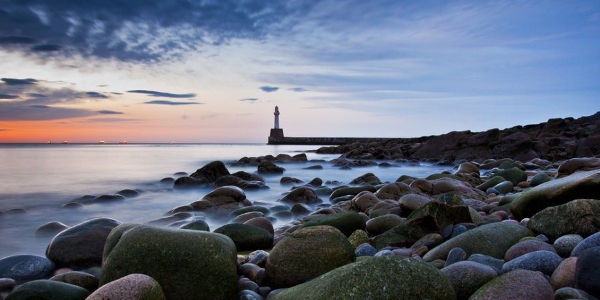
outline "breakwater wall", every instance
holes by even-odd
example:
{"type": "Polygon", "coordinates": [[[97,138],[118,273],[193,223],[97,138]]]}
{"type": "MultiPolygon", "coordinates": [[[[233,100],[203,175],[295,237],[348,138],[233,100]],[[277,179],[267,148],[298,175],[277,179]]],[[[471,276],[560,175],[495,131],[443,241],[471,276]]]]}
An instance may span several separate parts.
{"type": "Polygon", "coordinates": [[[349,137],[284,137],[282,129],[271,129],[270,135],[268,139],[268,144],[275,145],[342,145],[357,142],[384,142],[389,140],[393,140],[395,138],[371,138],[349,137]]]}

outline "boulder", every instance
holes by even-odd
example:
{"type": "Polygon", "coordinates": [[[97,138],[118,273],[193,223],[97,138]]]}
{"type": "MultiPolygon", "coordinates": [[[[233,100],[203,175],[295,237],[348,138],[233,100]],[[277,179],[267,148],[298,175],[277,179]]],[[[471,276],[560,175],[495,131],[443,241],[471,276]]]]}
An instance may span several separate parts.
{"type": "Polygon", "coordinates": [[[480,173],[479,167],[475,164],[471,162],[465,162],[460,164],[456,172],[456,174],[463,174],[476,175],[476,177],[479,177],[479,171],[480,173]]]}
{"type": "Polygon", "coordinates": [[[543,172],[539,172],[531,178],[530,182],[530,186],[532,187],[537,186],[541,184],[552,180],[552,177],[547,174],[548,173],[543,172]]]}
{"type": "Polygon", "coordinates": [[[432,249],[423,257],[425,261],[432,261],[436,259],[445,259],[448,253],[452,248],[459,247],[466,251],[468,257],[469,256],[476,253],[489,255],[498,258],[502,258],[508,249],[522,238],[528,236],[532,236],[532,232],[525,227],[517,224],[502,222],[498,222],[479,226],[464,233],[450,239],[438,246],[432,249]]]}
{"type": "Polygon", "coordinates": [[[53,221],[54,222],[49,222],[43,225],[42,225],[36,229],[36,236],[52,236],[63,230],[69,228],[68,226],[61,222],[53,221]]]}
{"type": "Polygon", "coordinates": [[[264,189],[268,188],[262,180],[245,180],[241,178],[234,175],[226,175],[218,178],[213,184],[218,187],[223,186],[235,186],[240,188],[244,190],[251,190],[264,189]]]}
{"type": "Polygon", "coordinates": [[[520,269],[524,269],[534,271],[539,271],[549,276],[550,276],[562,261],[562,258],[554,252],[542,250],[527,253],[523,255],[517,257],[509,261],[504,264],[502,269],[503,273],[509,272],[513,270],[520,269]]]}
{"type": "Polygon", "coordinates": [[[399,205],[403,208],[405,208],[411,211],[418,209],[428,203],[432,201],[429,197],[418,194],[406,194],[399,199],[399,205]]]}
{"type": "Polygon", "coordinates": [[[532,188],[517,195],[510,205],[510,209],[514,216],[519,220],[526,217],[530,217],[547,207],[560,205],[576,199],[584,199],[589,198],[593,199],[598,197],[598,189],[600,189],[600,171],[595,171],[579,172],[565,177],[547,182],[532,188]]]}
{"type": "MultiPolygon", "coordinates": [[[[197,178],[186,176],[182,177],[180,177],[176,179],[173,183],[173,187],[177,189],[191,189],[205,187],[210,183],[205,179],[203,178],[197,178]]],[[[161,182],[165,182],[164,178],[161,182]]]]}
{"type": "Polygon", "coordinates": [[[291,191],[286,195],[278,201],[289,203],[303,203],[307,204],[322,203],[321,199],[319,198],[314,190],[308,187],[297,187],[291,191]]]}
{"type": "Polygon", "coordinates": [[[356,230],[364,230],[366,225],[365,223],[365,219],[357,213],[352,211],[347,211],[349,212],[337,213],[320,216],[309,221],[303,224],[303,228],[314,226],[318,226],[327,225],[335,227],[347,236],[349,236],[356,230]]]}
{"type": "Polygon", "coordinates": [[[20,284],[28,281],[47,278],[51,275],[55,268],[54,263],[48,259],[44,257],[32,255],[14,255],[16,256],[11,256],[0,259],[0,278],[11,278],[15,280],[17,284],[20,284]]]}
{"type": "Polygon", "coordinates": [[[257,168],[258,168],[258,173],[261,174],[282,174],[285,170],[284,168],[280,167],[269,161],[263,161],[261,162],[260,162],[257,168]]]}
{"type": "Polygon", "coordinates": [[[426,234],[426,233],[421,227],[403,223],[388,230],[381,234],[380,234],[373,238],[373,241],[376,248],[379,249],[390,246],[395,247],[406,247],[410,246],[416,242],[426,234]]]}
{"type": "Polygon", "coordinates": [[[224,187],[219,187],[203,197],[202,199],[208,202],[215,208],[221,210],[234,210],[245,206],[249,206],[250,202],[248,201],[244,192],[241,188],[234,186],[222,186],[224,187]]]}
{"type": "Polygon", "coordinates": [[[394,214],[386,214],[381,216],[370,219],[366,222],[366,229],[370,234],[374,235],[378,235],[390,229],[403,223],[406,220],[394,214]]]}
{"type": "Polygon", "coordinates": [[[331,199],[332,199],[343,196],[350,195],[356,195],[363,191],[368,191],[374,193],[375,193],[377,189],[374,186],[368,185],[364,186],[350,187],[344,187],[336,189],[335,189],[329,197],[331,199]]]}
{"type": "Polygon", "coordinates": [[[592,170],[600,168],[600,158],[592,157],[581,157],[579,158],[572,158],[564,162],[558,167],[557,174],[558,177],[568,175],[578,171],[585,171],[592,170]]]}
{"type": "Polygon", "coordinates": [[[550,281],[551,285],[556,289],[569,286],[574,288],[575,284],[575,275],[576,269],[577,257],[570,257],[563,260],[558,266],[552,274],[550,281]]]}
{"type": "Polygon", "coordinates": [[[236,250],[235,245],[229,237],[219,234],[200,231],[163,228],[142,225],[124,224],[114,229],[108,237],[104,253],[104,261],[102,268],[101,284],[105,284],[130,274],[139,273],[148,275],[155,279],[161,286],[167,299],[232,299],[237,291],[237,283],[236,250]]]}
{"type": "Polygon", "coordinates": [[[576,287],[584,290],[595,297],[600,297],[600,247],[595,247],[584,250],[577,258],[575,275],[576,287]]]}
{"type": "Polygon", "coordinates": [[[180,225],[180,229],[196,230],[203,231],[210,231],[209,225],[203,220],[202,219],[198,219],[188,223],[184,224],[181,227],[180,225]]]}
{"type": "Polygon", "coordinates": [[[472,261],[461,261],[445,267],[441,270],[442,275],[447,278],[456,293],[457,299],[466,299],[484,284],[495,278],[498,275],[495,269],[486,265],[472,261]]]}
{"type": "Polygon", "coordinates": [[[46,256],[51,260],[59,267],[82,268],[100,265],[102,260],[102,253],[106,239],[112,229],[121,224],[118,221],[106,218],[96,218],[81,223],[59,233],[51,240],[46,250],[46,256]]]}
{"type": "Polygon", "coordinates": [[[237,223],[234,223],[225,225],[214,230],[215,233],[219,233],[227,236],[233,240],[238,251],[243,251],[263,249],[270,249],[273,244],[273,235],[266,230],[262,228],[250,225],[237,223]]]}
{"type": "Polygon", "coordinates": [[[503,177],[506,180],[512,182],[512,184],[516,186],[517,185],[521,182],[523,181],[527,181],[527,173],[519,168],[517,167],[511,167],[513,168],[501,169],[500,169],[494,172],[495,175],[503,177]]]}
{"type": "Polygon", "coordinates": [[[381,182],[379,178],[372,173],[367,173],[365,174],[360,176],[354,179],[350,182],[350,184],[357,185],[377,185],[381,184],[381,182]]]}
{"type": "Polygon", "coordinates": [[[545,208],[534,215],[527,224],[528,228],[534,232],[543,234],[547,236],[552,240],[556,239],[562,235],[571,234],[577,234],[586,237],[596,232],[600,231],[600,200],[586,199],[577,199],[564,204],[545,208]]]}
{"type": "Polygon", "coordinates": [[[376,197],[383,200],[387,199],[398,200],[403,196],[407,194],[412,192],[408,185],[400,182],[396,182],[394,183],[390,183],[384,185],[375,192],[376,197]]]}
{"type": "Polygon", "coordinates": [[[205,165],[190,175],[190,177],[203,181],[210,183],[214,182],[220,177],[231,174],[230,173],[222,161],[214,161],[205,165]]]}
{"type": "Polygon", "coordinates": [[[513,299],[544,300],[553,299],[554,293],[551,285],[541,272],[519,269],[504,274],[495,278],[482,286],[468,299],[471,300],[482,300],[513,299]]]}
{"type": "Polygon", "coordinates": [[[583,251],[589,248],[596,247],[600,246],[600,232],[591,235],[584,239],[579,243],[574,248],[571,253],[571,256],[578,256],[583,253],[583,251]]]}
{"type": "Polygon", "coordinates": [[[298,178],[288,177],[285,176],[280,179],[280,184],[284,185],[287,184],[298,184],[304,182],[298,178]]]}
{"type": "Polygon", "coordinates": [[[351,204],[353,208],[359,211],[365,212],[378,203],[382,201],[374,194],[368,191],[363,191],[358,194],[351,200],[351,204]]]}
{"type": "Polygon", "coordinates": [[[62,282],[49,280],[35,280],[23,284],[15,288],[5,299],[8,300],[32,300],[36,299],[51,300],[84,300],[89,295],[89,291],[78,286],[62,282]]]}
{"type": "Polygon", "coordinates": [[[580,235],[574,234],[568,234],[558,238],[554,241],[553,246],[558,254],[563,257],[568,257],[576,246],[584,239],[580,235]]]}
{"type": "Polygon", "coordinates": [[[504,261],[509,261],[520,256],[531,252],[544,250],[556,253],[556,252],[553,246],[545,242],[535,239],[528,239],[519,242],[509,248],[506,252],[504,256],[504,261]]]}
{"type": "Polygon", "coordinates": [[[50,278],[50,280],[58,281],[66,283],[75,285],[83,288],[89,291],[93,291],[97,289],[99,282],[98,278],[90,274],[85,272],[75,271],[70,271],[58,274],[50,278]]]}
{"type": "Polygon", "coordinates": [[[373,257],[337,268],[312,280],[284,290],[274,295],[271,299],[275,300],[282,299],[429,299],[433,300],[440,299],[457,299],[450,283],[435,267],[418,260],[410,258],[401,259],[394,257],[373,257]]]}
{"type": "Polygon", "coordinates": [[[86,300],[124,299],[133,300],[165,300],[166,298],[159,283],[151,277],[143,274],[131,274],[105,284],[90,295],[86,300]]]}
{"type": "Polygon", "coordinates": [[[272,236],[274,233],[274,229],[272,224],[270,220],[266,217],[256,217],[258,218],[253,218],[244,222],[243,224],[257,227],[265,230],[271,234],[272,236]]]}
{"type": "Polygon", "coordinates": [[[431,232],[438,232],[448,225],[462,223],[472,223],[471,214],[467,206],[462,205],[454,206],[447,205],[436,201],[433,201],[426,204],[420,208],[412,212],[406,219],[406,223],[410,225],[418,225],[426,231],[431,232]]]}
{"type": "Polygon", "coordinates": [[[275,245],[269,255],[267,260],[265,276],[272,287],[286,287],[296,285],[351,262],[355,260],[354,249],[344,234],[334,227],[328,226],[314,226],[306,228],[299,229],[284,238],[275,245]]]}

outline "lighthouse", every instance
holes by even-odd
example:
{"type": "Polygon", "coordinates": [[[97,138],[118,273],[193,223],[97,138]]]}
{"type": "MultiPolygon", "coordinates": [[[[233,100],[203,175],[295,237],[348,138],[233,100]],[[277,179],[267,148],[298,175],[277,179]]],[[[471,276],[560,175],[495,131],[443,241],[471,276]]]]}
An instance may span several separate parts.
{"type": "Polygon", "coordinates": [[[274,117],[274,129],[280,129],[279,124],[279,117],[280,113],[278,107],[279,106],[275,106],[274,117]]]}

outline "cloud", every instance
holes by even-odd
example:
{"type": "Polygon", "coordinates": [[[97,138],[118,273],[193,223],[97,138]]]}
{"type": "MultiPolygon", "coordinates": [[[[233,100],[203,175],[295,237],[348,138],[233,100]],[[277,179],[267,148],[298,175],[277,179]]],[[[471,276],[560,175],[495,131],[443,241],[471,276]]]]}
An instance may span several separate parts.
{"type": "Polygon", "coordinates": [[[93,118],[87,119],[84,121],[89,122],[109,123],[112,122],[132,122],[139,121],[139,119],[123,118],[102,118],[98,117],[100,118],[93,118]]]}
{"type": "Polygon", "coordinates": [[[123,112],[114,111],[110,110],[101,110],[99,111],[98,112],[98,113],[103,114],[107,114],[111,115],[118,114],[123,114],[123,112]]]}
{"type": "Polygon", "coordinates": [[[259,99],[257,98],[243,98],[245,99],[240,99],[240,101],[253,102],[257,101],[259,99]]]}
{"type": "Polygon", "coordinates": [[[5,131],[9,130],[5,128],[0,128],[0,132],[5,131]]]}
{"type": "Polygon", "coordinates": [[[86,92],[86,95],[93,98],[109,98],[109,97],[101,93],[97,92],[86,92]]]}
{"type": "Polygon", "coordinates": [[[265,92],[274,92],[278,90],[279,88],[280,87],[270,86],[263,86],[259,88],[265,92]]]}
{"type": "Polygon", "coordinates": [[[27,85],[36,84],[38,80],[30,78],[25,79],[5,78],[1,78],[1,79],[5,84],[10,85],[27,85]]]}
{"type": "Polygon", "coordinates": [[[20,97],[16,95],[2,94],[0,92],[0,99],[15,99],[20,97]]]}
{"type": "Polygon", "coordinates": [[[163,92],[148,90],[130,90],[129,93],[136,93],[145,94],[156,97],[178,98],[192,98],[196,96],[197,95],[193,93],[181,94],[176,94],[163,92]]]}
{"type": "Polygon", "coordinates": [[[144,104],[148,104],[167,105],[174,105],[172,106],[181,105],[190,105],[201,104],[203,103],[195,102],[180,102],[165,100],[152,100],[154,101],[150,101],[144,102],[144,104]]]}
{"type": "Polygon", "coordinates": [[[296,88],[292,88],[288,89],[291,91],[298,92],[303,92],[308,91],[307,89],[300,87],[294,87],[296,88]]]}
{"type": "Polygon", "coordinates": [[[83,109],[72,108],[54,107],[43,105],[28,105],[22,101],[18,102],[0,103],[0,120],[5,121],[27,121],[54,120],[90,116],[96,114],[96,112],[83,109]]]}
{"type": "Polygon", "coordinates": [[[152,61],[166,59],[197,50],[205,45],[219,45],[234,39],[262,39],[273,30],[286,26],[294,25],[283,21],[286,17],[306,10],[312,5],[311,1],[271,1],[255,0],[239,1],[235,0],[201,1],[175,0],[114,0],[108,5],[102,1],[85,1],[5,0],[0,9],[0,47],[11,48],[38,43],[34,48],[21,48],[21,51],[29,51],[68,56],[74,52],[86,57],[115,58],[125,61],[152,61]]]}

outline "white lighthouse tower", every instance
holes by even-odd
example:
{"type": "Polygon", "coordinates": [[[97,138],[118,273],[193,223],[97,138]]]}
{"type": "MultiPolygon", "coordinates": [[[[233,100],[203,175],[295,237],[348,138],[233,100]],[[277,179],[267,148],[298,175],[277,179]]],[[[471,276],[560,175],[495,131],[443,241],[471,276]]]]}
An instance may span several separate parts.
{"type": "Polygon", "coordinates": [[[275,106],[274,117],[274,129],[280,129],[279,124],[279,117],[280,113],[278,107],[279,106],[275,106]]]}

